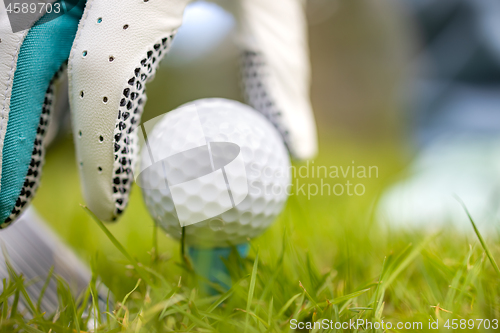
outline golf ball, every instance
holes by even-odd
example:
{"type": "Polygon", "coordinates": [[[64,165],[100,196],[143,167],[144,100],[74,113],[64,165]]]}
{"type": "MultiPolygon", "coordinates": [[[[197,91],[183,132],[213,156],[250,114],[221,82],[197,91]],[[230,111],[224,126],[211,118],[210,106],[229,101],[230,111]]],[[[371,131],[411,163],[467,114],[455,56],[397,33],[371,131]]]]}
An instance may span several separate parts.
{"type": "Polygon", "coordinates": [[[140,173],[138,179],[147,208],[156,222],[172,237],[179,239],[184,226],[187,244],[202,247],[221,247],[240,244],[261,234],[275,219],[282,210],[287,198],[290,187],[290,162],[287,150],[279,133],[265,117],[250,107],[235,101],[220,99],[202,99],[182,106],[143,125],[147,133],[146,144],[142,147],[140,173]]]}

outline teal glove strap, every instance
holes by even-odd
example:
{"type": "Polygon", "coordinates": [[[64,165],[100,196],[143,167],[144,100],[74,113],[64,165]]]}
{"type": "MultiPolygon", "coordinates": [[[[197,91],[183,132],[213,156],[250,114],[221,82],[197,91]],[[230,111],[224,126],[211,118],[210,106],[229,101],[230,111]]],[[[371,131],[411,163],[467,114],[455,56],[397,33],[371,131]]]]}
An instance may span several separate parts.
{"type": "MultiPolygon", "coordinates": [[[[6,220],[14,209],[24,183],[28,171],[46,92],[54,75],[68,58],[83,10],[83,5],[81,4],[58,18],[31,28],[20,49],[13,84],[9,118],[3,152],[2,183],[0,195],[0,224],[6,220]]],[[[48,20],[45,16],[39,21],[48,20]]]]}

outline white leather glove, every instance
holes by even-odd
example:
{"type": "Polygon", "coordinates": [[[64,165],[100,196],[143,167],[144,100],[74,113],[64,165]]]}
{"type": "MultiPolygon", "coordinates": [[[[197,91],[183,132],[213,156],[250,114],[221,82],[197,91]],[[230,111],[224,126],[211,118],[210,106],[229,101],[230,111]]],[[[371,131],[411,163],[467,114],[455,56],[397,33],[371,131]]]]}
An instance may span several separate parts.
{"type": "Polygon", "coordinates": [[[277,1],[261,0],[240,0],[240,6],[236,10],[236,15],[239,23],[238,40],[243,53],[243,84],[247,101],[252,107],[261,112],[276,126],[282,135],[292,156],[298,159],[307,159],[313,157],[317,151],[317,143],[316,130],[309,94],[310,84],[310,68],[307,39],[307,29],[304,8],[305,0],[281,0],[277,1]]]}
{"type": "Polygon", "coordinates": [[[90,209],[101,219],[107,221],[115,219],[126,207],[133,179],[132,170],[139,150],[137,136],[133,131],[138,127],[146,100],[145,89],[146,82],[154,75],[162,57],[166,54],[174,36],[182,21],[183,11],[189,0],[88,0],[70,56],[68,69],[70,102],[72,113],[74,137],[76,144],[77,162],[79,163],[84,197],[90,209]]]}
{"type": "MultiPolygon", "coordinates": [[[[107,221],[116,219],[126,207],[133,177],[132,173],[138,152],[136,131],[146,101],[145,84],[154,74],[161,58],[166,54],[174,36],[182,21],[182,14],[189,0],[88,0],[75,37],[68,63],[69,94],[72,113],[74,137],[84,196],[88,207],[100,218],[107,221]]],[[[221,3],[235,13],[238,21],[239,42],[242,48],[243,62],[243,82],[249,104],[267,116],[280,131],[292,155],[298,158],[310,158],[316,153],[316,132],[309,99],[309,63],[307,51],[306,27],[303,9],[303,0],[238,0],[221,3]]],[[[8,85],[13,75],[3,67],[0,71],[0,81],[8,85]]],[[[10,193],[8,203],[15,205],[17,196],[22,197],[16,186],[10,193]]],[[[16,50],[3,63],[26,61],[17,58],[20,48],[16,50]]],[[[38,123],[42,107],[40,103],[31,107],[39,113],[34,119],[38,123]]],[[[2,170],[13,169],[3,163],[2,170]]],[[[2,143],[2,127],[0,127],[0,148],[2,143]]],[[[12,221],[19,213],[10,216],[8,221],[12,221]]],[[[40,173],[33,177],[37,182],[40,173]]],[[[23,89],[30,90],[30,86],[26,85],[23,89]]],[[[4,188],[0,194],[1,204],[4,188]]],[[[15,212],[23,211],[25,205],[15,212]]],[[[0,217],[0,223],[7,219],[0,217]]]]}

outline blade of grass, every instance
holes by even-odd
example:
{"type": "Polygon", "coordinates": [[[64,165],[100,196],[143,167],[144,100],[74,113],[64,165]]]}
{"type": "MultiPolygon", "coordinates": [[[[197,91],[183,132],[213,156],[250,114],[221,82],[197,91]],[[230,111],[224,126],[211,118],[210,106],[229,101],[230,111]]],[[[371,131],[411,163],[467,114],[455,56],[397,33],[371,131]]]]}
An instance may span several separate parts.
{"type": "Polygon", "coordinates": [[[81,205],[83,208],[92,218],[106,235],[113,244],[131,263],[137,272],[146,283],[151,286],[155,286],[154,285],[145,272],[139,267],[139,263],[131,256],[125,248],[114,236],[99,218],[89,209],[85,206],[81,205]]]}
{"type": "Polygon", "coordinates": [[[65,294],[63,295],[68,303],[67,306],[69,307],[70,311],[71,318],[75,326],[75,328],[76,332],[80,333],[81,332],[79,320],[81,317],[78,316],[76,307],[71,290],[67,282],[62,278],[58,276],[57,277],[57,281],[59,286],[58,291],[59,294],[65,294]]]}
{"type": "Polygon", "coordinates": [[[277,318],[281,317],[290,306],[293,302],[296,299],[304,293],[300,293],[293,296],[285,303],[278,313],[277,318]]]}
{"type": "Polygon", "coordinates": [[[188,318],[194,323],[198,326],[202,327],[211,331],[215,330],[214,329],[214,328],[202,320],[198,318],[191,313],[184,310],[180,307],[173,305],[173,307],[177,312],[182,314],[187,318],[188,318]]]}
{"type": "MultiPolygon", "coordinates": [[[[223,302],[227,299],[234,293],[234,289],[232,288],[218,298],[216,302],[214,303],[204,312],[202,313],[211,313],[223,302]]],[[[190,331],[194,328],[195,324],[193,324],[189,327],[188,327],[187,331],[190,331]]],[[[202,320],[205,319],[206,315],[203,315],[201,318],[202,320]]]]}
{"type": "Polygon", "coordinates": [[[94,288],[92,285],[89,289],[92,299],[92,307],[91,311],[93,312],[94,320],[94,333],[97,329],[97,326],[101,324],[101,315],[100,310],[98,304],[98,299],[96,296],[97,292],[94,292],[94,288]]]}
{"type": "Polygon", "coordinates": [[[251,310],[250,308],[252,303],[255,287],[256,278],[257,274],[259,258],[259,252],[257,252],[256,259],[255,257],[253,268],[252,270],[250,283],[248,296],[247,300],[246,313],[247,313],[245,321],[245,332],[247,331],[246,328],[248,326],[249,318],[249,314],[251,310]]]}
{"type": "Polygon", "coordinates": [[[128,299],[139,286],[141,282],[141,279],[139,279],[136,284],[134,288],[128,293],[126,294],[121,303],[120,309],[117,312],[116,316],[118,319],[120,315],[122,310],[123,310],[123,306],[124,306],[128,299]]]}
{"type": "Polygon", "coordinates": [[[332,304],[332,305],[341,303],[348,300],[355,298],[365,293],[371,289],[369,288],[367,289],[365,289],[351,293],[347,295],[341,296],[336,298],[329,302],[332,304]]]}
{"type": "Polygon", "coordinates": [[[313,306],[317,308],[317,310],[319,310],[319,306],[312,296],[310,295],[302,284],[300,280],[299,283],[300,288],[302,288],[307,297],[311,302],[313,306]]]}
{"type": "Polygon", "coordinates": [[[158,261],[159,257],[158,256],[158,230],[157,232],[158,227],[155,222],[155,224],[153,226],[153,247],[152,252],[153,250],[152,257],[152,261],[153,265],[156,265],[158,261]]]}
{"type": "Polygon", "coordinates": [[[145,319],[147,321],[154,316],[158,315],[158,319],[162,319],[165,318],[165,314],[169,308],[173,305],[185,300],[184,296],[183,296],[179,294],[175,294],[165,300],[158,303],[150,308],[146,311],[144,312],[143,316],[145,319]]]}
{"type": "Polygon", "coordinates": [[[23,325],[22,326],[23,330],[29,333],[43,333],[43,331],[41,331],[33,327],[29,326],[25,324],[23,325]]]}
{"type": "Polygon", "coordinates": [[[111,291],[109,290],[107,291],[106,304],[106,316],[107,324],[110,325],[110,307],[109,308],[110,295],[111,291]]]}
{"type": "Polygon", "coordinates": [[[492,255],[491,252],[485,242],[475,223],[463,201],[457,196],[455,196],[456,200],[461,204],[467,215],[479,240],[485,252],[488,257],[491,264],[496,272],[499,276],[500,278],[500,269],[498,265],[492,255]]]}
{"type": "Polygon", "coordinates": [[[269,304],[268,313],[268,326],[271,327],[272,320],[273,314],[273,299],[271,296],[271,300],[269,304]]]}
{"type": "MultiPolygon", "coordinates": [[[[264,325],[265,328],[267,329],[269,326],[265,320],[258,316],[254,313],[253,312],[249,312],[245,310],[237,308],[234,310],[244,312],[256,319],[259,322],[264,325]]],[[[247,326],[248,325],[244,326],[247,327],[247,326]]]]}
{"type": "Polygon", "coordinates": [[[41,311],[41,304],[46,291],[48,287],[50,282],[53,275],[54,270],[54,266],[52,266],[49,271],[48,275],[43,286],[41,290],[40,295],[37,301],[36,308],[37,306],[38,311],[41,311]]]}
{"type": "MultiPolygon", "coordinates": [[[[437,234],[433,234],[428,237],[423,241],[409,253],[406,257],[402,256],[393,262],[393,266],[391,267],[392,271],[387,279],[381,283],[385,289],[398,277],[401,272],[409,266],[418,255],[432,239],[436,237],[437,234]]],[[[405,251],[409,249],[409,245],[405,251]]],[[[390,270],[387,271],[390,272],[390,270]]]]}

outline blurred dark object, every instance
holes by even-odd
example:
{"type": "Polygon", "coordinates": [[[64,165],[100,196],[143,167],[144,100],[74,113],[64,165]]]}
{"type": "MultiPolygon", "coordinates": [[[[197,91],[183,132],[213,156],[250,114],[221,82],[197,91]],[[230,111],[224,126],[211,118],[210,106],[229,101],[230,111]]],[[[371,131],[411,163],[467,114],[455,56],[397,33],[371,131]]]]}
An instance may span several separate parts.
{"type": "Polygon", "coordinates": [[[424,144],[443,134],[468,134],[489,135],[499,133],[500,126],[500,2],[495,0],[412,0],[406,2],[415,19],[421,39],[421,48],[417,55],[416,61],[419,68],[416,85],[413,94],[415,118],[418,128],[418,141],[424,144]]]}

